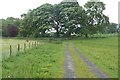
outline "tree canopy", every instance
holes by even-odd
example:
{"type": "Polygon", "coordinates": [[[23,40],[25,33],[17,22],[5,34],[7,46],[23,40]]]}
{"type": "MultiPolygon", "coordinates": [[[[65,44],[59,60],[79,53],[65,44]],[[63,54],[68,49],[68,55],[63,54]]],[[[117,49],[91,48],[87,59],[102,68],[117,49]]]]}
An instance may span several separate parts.
{"type": "Polygon", "coordinates": [[[109,28],[108,28],[109,22],[109,17],[102,13],[105,9],[105,5],[103,2],[97,1],[91,2],[87,2],[84,6],[80,6],[78,2],[76,0],[73,2],[68,2],[65,0],[63,0],[61,3],[55,4],[54,5],[47,3],[40,6],[32,10],[30,10],[26,13],[28,14],[23,14],[21,15],[21,19],[14,18],[10,17],[5,20],[1,20],[3,21],[3,35],[6,36],[7,36],[6,28],[10,25],[8,24],[14,24],[18,26],[19,26],[19,36],[26,37],[53,37],[51,36],[58,37],[71,37],[71,35],[77,35],[81,36],[83,35],[87,37],[89,36],[87,35],[92,35],[98,33],[105,33],[106,31],[109,32],[113,32],[116,30],[112,31],[111,28],[113,27],[109,28]],[[110,29],[109,30],[105,30],[108,29],[110,29]]]}

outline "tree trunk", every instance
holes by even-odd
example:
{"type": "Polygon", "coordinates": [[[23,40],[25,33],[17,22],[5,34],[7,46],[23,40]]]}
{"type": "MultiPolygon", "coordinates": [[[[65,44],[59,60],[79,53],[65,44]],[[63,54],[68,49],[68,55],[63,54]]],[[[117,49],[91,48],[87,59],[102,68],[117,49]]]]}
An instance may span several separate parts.
{"type": "Polygon", "coordinates": [[[88,34],[85,34],[85,37],[88,38],[88,34]]]}
{"type": "Polygon", "coordinates": [[[58,28],[59,24],[58,21],[55,29],[56,31],[56,36],[54,37],[59,38],[60,36],[59,32],[60,33],[59,31],[59,26],[58,28]]]}
{"type": "Polygon", "coordinates": [[[57,26],[56,33],[56,37],[59,38],[60,36],[59,35],[59,31],[57,26]]]}

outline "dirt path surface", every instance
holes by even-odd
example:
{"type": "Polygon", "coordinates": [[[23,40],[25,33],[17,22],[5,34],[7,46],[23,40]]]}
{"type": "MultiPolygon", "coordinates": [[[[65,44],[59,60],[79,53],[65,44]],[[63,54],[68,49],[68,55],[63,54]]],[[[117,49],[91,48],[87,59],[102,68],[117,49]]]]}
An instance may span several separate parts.
{"type": "MultiPolygon", "coordinates": [[[[73,58],[71,56],[68,46],[68,44],[66,44],[66,52],[65,65],[65,73],[64,78],[77,78],[76,77],[74,65],[73,58]]],[[[74,79],[72,79],[72,80],[73,80],[74,79]]]]}
{"type": "Polygon", "coordinates": [[[74,45],[72,46],[77,53],[78,53],[80,58],[87,64],[90,69],[97,77],[98,78],[108,78],[108,76],[98,68],[97,68],[95,64],[93,63],[82,54],[80,52],[74,45]]]}

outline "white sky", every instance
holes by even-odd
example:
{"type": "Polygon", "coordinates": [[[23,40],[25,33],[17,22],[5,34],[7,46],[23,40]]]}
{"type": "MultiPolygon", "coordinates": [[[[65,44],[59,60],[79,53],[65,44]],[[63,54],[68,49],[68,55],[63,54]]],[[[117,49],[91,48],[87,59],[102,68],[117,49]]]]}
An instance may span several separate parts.
{"type": "MultiPolygon", "coordinates": [[[[63,0],[0,0],[0,19],[2,18],[6,19],[7,17],[11,17],[20,18],[21,14],[26,13],[28,13],[26,12],[30,9],[32,9],[36,8],[42,4],[46,3],[55,4],[56,4],[62,1],[63,0]]],[[[110,20],[110,22],[118,23],[118,1],[120,0],[99,0],[105,3],[106,5],[106,10],[104,12],[105,15],[109,16],[110,20]]],[[[77,0],[81,6],[85,4],[88,0],[77,0]]]]}

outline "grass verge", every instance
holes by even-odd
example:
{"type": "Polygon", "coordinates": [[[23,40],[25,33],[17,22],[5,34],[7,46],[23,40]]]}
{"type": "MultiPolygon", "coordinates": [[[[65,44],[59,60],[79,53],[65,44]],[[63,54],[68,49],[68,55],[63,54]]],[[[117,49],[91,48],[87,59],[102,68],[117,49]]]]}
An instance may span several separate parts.
{"type": "Polygon", "coordinates": [[[62,44],[45,43],[45,44],[40,46],[37,48],[32,49],[27,52],[20,54],[16,55],[18,56],[13,56],[9,58],[4,61],[3,62],[2,73],[3,73],[2,77],[5,78],[9,78],[7,77],[12,78],[63,78],[64,74],[64,59],[65,57],[64,52],[65,46],[62,44]]]}
{"type": "Polygon", "coordinates": [[[95,76],[90,70],[86,63],[81,59],[80,58],[79,56],[70,45],[69,47],[71,54],[73,57],[75,63],[75,67],[78,79],[79,78],[87,78],[85,77],[90,78],[95,78],[95,76]]]}
{"type": "Polygon", "coordinates": [[[75,40],[74,42],[75,46],[77,46],[80,50],[80,52],[84,54],[87,58],[98,66],[98,67],[112,78],[118,78],[118,37],[114,37],[110,38],[99,39],[83,40],[75,40]]]}

